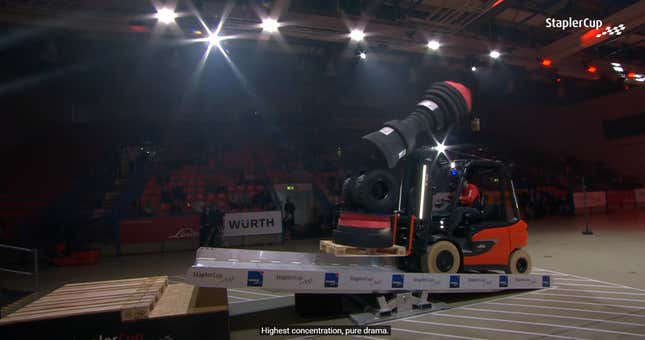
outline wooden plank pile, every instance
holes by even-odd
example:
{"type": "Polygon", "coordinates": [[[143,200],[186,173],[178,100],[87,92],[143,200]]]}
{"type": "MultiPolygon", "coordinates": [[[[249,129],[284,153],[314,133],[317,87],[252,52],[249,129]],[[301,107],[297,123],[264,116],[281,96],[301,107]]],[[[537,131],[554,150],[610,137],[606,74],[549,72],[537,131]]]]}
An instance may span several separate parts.
{"type": "Polygon", "coordinates": [[[406,248],[402,246],[397,245],[387,248],[363,248],[343,245],[337,244],[330,240],[320,240],[320,251],[331,254],[335,256],[374,256],[385,257],[390,256],[395,257],[402,256],[406,256],[406,248]]]}
{"type": "Polygon", "coordinates": [[[109,313],[120,313],[121,321],[133,321],[147,318],[168,285],[168,276],[153,277],[82,283],[68,284],[33,302],[0,320],[0,325],[51,319],[55,319],[87,315],[109,313]]]}

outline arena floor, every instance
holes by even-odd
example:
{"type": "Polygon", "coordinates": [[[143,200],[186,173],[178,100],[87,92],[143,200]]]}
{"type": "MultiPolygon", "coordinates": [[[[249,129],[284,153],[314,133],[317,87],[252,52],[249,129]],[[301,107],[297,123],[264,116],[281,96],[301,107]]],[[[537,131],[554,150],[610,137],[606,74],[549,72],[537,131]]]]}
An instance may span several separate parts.
{"type": "MultiPolygon", "coordinates": [[[[449,310],[387,322],[394,330],[390,339],[401,339],[413,336],[420,339],[441,338],[471,339],[520,338],[570,338],[593,339],[620,338],[645,338],[645,218],[645,210],[634,211],[592,216],[590,225],[594,235],[582,235],[581,231],[585,225],[584,217],[552,218],[529,222],[529,248],[536,272],[552,273],[554,287],[546,290],[457,301],[450,304],[456,307],[449,310]]],[[[186,270],[193,262],[194,252],[176,252],[174,253],[138,255],[104,258],[99,265],[84,267],[48,268],[42,271],[41,286],[46,292],[68,282],[91,281],[166,274],[176,281],[182,281],[186,270]]],[[[287,292],[238,289],[230,291],[232,339],[262,338],[256,334],[259,322],[287,324],[296,323],[335,325],[351,324],[348,319],[309,320],[300,318],[290,307],[293,303],[293,296],[287,292]],[[269,306],[271,311],[247,314],[269,306]]],[[[298,251],[317,251],[318,240],[296,240],[262,249],[298,251]]],[[[24,286],[29,283],[2,275],[2,284],[24,286]]]]}

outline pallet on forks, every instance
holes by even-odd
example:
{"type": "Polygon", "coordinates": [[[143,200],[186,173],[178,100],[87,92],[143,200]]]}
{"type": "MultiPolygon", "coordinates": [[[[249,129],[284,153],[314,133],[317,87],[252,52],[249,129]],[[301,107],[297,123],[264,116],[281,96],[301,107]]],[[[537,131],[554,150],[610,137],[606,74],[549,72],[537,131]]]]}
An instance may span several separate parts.
{"type": "Polygon", "coordinates": [[[345,256],[380,256],[385,257],[390,256],[397,257],[406,256],[407,251],[405,247],[397,245],[386,248],[365,248],[343,245],[337,244],[330,240],[320,240],[320,250],[325,253],[340,257],[345,256]]]}

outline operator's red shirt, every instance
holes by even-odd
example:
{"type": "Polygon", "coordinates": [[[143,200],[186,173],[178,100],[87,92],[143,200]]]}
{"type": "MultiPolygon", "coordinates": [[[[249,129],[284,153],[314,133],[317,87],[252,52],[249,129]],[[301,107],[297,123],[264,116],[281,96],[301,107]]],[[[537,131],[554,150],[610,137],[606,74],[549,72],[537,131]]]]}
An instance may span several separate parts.
{"type": "Polygon", "coordinates": [[[471,183],[468,183],[468,185],[464,187],[464,188],[460,196],[460,202],[462,206],[472,206],[473,202],[479,197],[479,192],[477,186],[471,183]]]}

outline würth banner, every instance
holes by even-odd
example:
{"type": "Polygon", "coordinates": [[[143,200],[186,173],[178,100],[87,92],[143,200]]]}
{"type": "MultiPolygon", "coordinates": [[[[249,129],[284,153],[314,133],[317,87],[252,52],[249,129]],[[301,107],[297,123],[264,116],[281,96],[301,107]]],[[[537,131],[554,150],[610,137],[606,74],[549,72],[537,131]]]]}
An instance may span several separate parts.
{"type": "Polygon", "coordinates": [[[282,233],[282,218],[281,211],[264,211],[260,212],[227,213],[224,218],[224,228],[221,236],[240,236],[264,234],[269,234],[282,233]]]}

